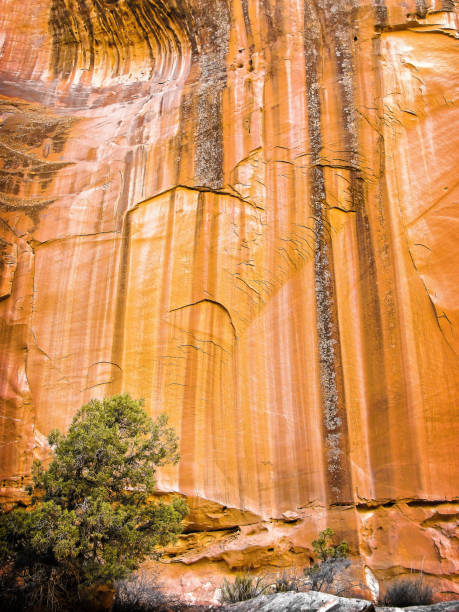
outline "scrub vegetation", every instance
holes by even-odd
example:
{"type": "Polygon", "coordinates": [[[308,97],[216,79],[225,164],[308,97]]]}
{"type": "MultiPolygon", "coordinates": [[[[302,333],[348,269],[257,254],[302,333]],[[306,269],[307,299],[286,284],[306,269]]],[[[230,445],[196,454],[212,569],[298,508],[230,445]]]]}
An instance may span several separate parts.
{"type": "Polygon", "coordinates": [[[50,610],[83,609],[86,600],[91,601],[99,587],[111,589],[114,581],[127,578],[147,558],[156,555],[159,548],[175,540],[182,529],[182,521],[188,510],[183,498],[175,497],[168,503],[154,501],[156,468],[168,464],[176,464],[179,460],[177,437],[163,414],[154,422],[143,409],[143,403],[125,394],[102,400],[92,400],[77,412],[66,434],[56,431],[51,432],[48,439],[55,456],[47,468],[37,461],[33,468],[33,483],[30,488],[31,507],[19,508],[0,515],[0,551],[2,597],[11,609],[39,609],[50,610]]]}

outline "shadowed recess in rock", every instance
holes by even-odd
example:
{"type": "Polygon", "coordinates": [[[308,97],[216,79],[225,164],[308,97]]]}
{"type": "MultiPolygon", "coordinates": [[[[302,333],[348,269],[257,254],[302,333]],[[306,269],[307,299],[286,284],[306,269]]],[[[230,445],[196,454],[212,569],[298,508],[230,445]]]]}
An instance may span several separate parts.
{"type": "Polygon", "coordinates": [[[188,39],[182,26],[179,10],[163,0],[53,0],[50,12],[49,23],[52,36],[53,49],[51,62],[54,75],[69,78],[76,69],[93,72],[101,72],[103,76],[111,77],[128,76],[134,71],[137,78],[142,77],[157,80],[172,80],[178,78],[181,72],[184,57],[187,53],[188,39]]]}

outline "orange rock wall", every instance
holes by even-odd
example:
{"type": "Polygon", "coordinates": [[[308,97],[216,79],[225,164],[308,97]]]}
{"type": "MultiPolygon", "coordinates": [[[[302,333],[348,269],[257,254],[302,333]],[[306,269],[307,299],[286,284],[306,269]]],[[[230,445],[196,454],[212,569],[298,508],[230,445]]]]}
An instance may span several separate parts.
{"type": "Polygon", "coordinates": [[[181,463],[160,475],[160,485],[220,509],[198,511],[183,551],[174,553],[171,575],[190,585],[197,576],[245,566],[308,563],[313,536],[328,524],[348,539],[376,575],[392,575],[416,566],[443,580],[443,590],[453,592],[458,555],[452,525],[457,488],[458,323],[457,168],[457,12],[450,0],[136,0],[0,0],[0,209],[1,474],[4,500],[18,498],[34,457],[47,456],[46,435],[53,428],[65,428],[82,402],[123,390],[144,398],[152,415],[166,410],[181,439],[181,463]],[[286,511],[298,514],[298,521],[285,522],[286,511]],[[222,532],[222,543],[214,547],[215,534],[222,532]]]}

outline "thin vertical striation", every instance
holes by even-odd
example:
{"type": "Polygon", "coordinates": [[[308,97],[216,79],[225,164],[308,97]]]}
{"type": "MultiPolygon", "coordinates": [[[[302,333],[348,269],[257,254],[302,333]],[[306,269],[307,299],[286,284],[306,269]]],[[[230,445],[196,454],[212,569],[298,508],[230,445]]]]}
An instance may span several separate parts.
{"type": "Polygon", "coordinates": [[[428,10],[428,5],[427,0],[416,0],[416,12],[417,16],[421,18],[425,18],[427,14],[428,10]]]}

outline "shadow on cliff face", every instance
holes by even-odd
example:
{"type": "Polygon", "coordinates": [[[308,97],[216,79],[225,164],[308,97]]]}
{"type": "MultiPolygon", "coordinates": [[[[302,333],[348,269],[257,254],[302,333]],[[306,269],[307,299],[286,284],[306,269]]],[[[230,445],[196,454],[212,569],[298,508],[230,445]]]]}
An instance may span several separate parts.
{"type": "Polygon", "coordinates": [[[136,80],[143,75],[147,79],[161,80],[178,78],[189,46],[183,12],[163,0],[53,0],[50,13],[49,23],[53,42],[52,69],[56,77],[69,78],[77,69],[96,73],[101,71],[104,76],[117,77],[121,75],[131,75],[134,69],[136,80]]]}
{"type": "MultiPolygon", "coordinates": [[[[49,29],[52,41],[50,68],[61,103],[74,109],[122,103],[182,89],[186,82],[191,104],[184,98],[180,121],[187,119],[187,108],[191,109],[196,150],[194,165],[194,182],[216,189],[222,187],[223,146],[222,139],[222,94],[227,79],[225,59],[228,51],[230,20],[228,0],[52,0],[49,15],[49,29]]],[[[176,157],[181,158],[180,150],[176,157]]]]}

